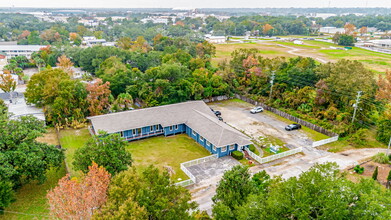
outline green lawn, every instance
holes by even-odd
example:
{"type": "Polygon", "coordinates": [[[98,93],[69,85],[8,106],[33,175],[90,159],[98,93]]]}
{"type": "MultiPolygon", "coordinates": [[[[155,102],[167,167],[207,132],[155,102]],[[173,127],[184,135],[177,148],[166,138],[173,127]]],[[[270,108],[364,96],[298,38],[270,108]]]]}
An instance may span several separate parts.
{"type": "Polygon", "coordinates": [[[165,165],[171,167],[176,173],[171,177],[175,181],[179,181],[178,178],[183,180],[188,179],[187,175],[180,170],[180,163],[211,155],[210,152],[197,143],[191,138],[185,134],[181,134],[179,135],[171,136],[167,137],[161,136],[130,142],[127,148],[131,152],[134,162],[134,166],[142,170],[152,164],[163,170],[165,165]]]}
{"type": "Polygon", "coordinates": [[[49,219],[49,206],[46,197],[47,191],[53,188],[57,185],[59,179],[66,175],[65,166],[66,165],[62,165],[60,169],[51,169],[47,171],[47,181],[42,184],[38,184],[37,182],[33,182],[25,185],[17,191],[16,196],[16,201],[9,206],[4,214],[5,215],[0,215],[0,219],[8,220],[13,219],[49,219]]]}
{"type": "Polygon", "coordinates": [[[83,146],[90,137],[91,137],[89,132],[87,128],[82,128],[84,129],[71,129],[61,130],[60,133],[60,139],[61,145],[65,150],[65,154],[66,158],[65,160],[68,167],[69,173],[70,171],[71,176],[78,176],[78,172],[76,172],[73,168],[72,161],[73,163],[73,156],[75,152],[75,150],[83,146]]]}
{"type": "MultiPolygon", "coordinates": [[[[263,157],[269,157],[267,156],[277,155],[269,149],[271,148],[269,147],[265,148],[263,150],[264,154],[263,152],[263,157]]],[[[289,148],[281,146],[278,151],[277,154],[280,153],[284,152],[289,150],[289,148]]]]}

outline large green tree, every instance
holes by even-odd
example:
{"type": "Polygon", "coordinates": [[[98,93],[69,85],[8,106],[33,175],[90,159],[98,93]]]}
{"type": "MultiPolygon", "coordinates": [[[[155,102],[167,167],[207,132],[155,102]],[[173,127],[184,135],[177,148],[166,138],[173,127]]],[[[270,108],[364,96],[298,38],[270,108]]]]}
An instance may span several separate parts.
{"type": "Polygon", "coordinates": [[[93,217],[96,219],[149,219],[153,220],[162,219],[192,219],[190,211],[196,209],[196,203],[190,202],[191,196],[188,190],[182,187],[174,185],[170,180],[169,174],[166,172],[160,173],[159,169],[152,166],[150,166],[141,173],[133,169],[122,172],[116,175],[112,180],[109,190],[107,204],[93,217]]]}
{"type": "Polygon", "coordinates": [[[129,166],[131,166],[132,162],[131,154],[125,149],[127,142],[118,134],[106,134],[102,133],[98,136],[94,136],[82,147],[76,150],[73,163],[75,169],[83,171],[84,173],[88,172],[88,167],[94,162],[102,166],[113,176],[117,173],[128,169],[129,166]]]}
{"type": "Polygon", "coordinates": [[[6,114],[3,114],[4,111],[0,110],[0,195],[0,210],[9,205],[13,201],[14,190],[18,188],[22,185],[31,181],[36,180],[42,183],[46,180],[46,171],[52,167],[59,167],[62,163],[64,158],[63,151],[54,146],[43,143],[37,142],[36,138],[42,135],[46,130],[43,122],[31,116],[22,117],[16,120],[9,120],[6,114]]]}
{"type": "Polygon", "coordinates": [[[73,80],[67,73],[60,69],[47,69],[45,70],[33,75],[27,86],[25,96],[28,103],[32,103],[38,106],[43,106],[46,116],[47,121],[59,126],[77,126],[77,124],[85,121],[85,117],[87,113],[87,92],[84,84],[77,80],[73,80]]]}
{"type": "MultiPolygon", "coordinates": [[[[278,177],[270,181],[264,174],[253,179],[258,185],[267,190],[261,190],[251,193],[245,198],[241,200],[241,204],[237,205],[235,210],[229,218],[238,219],[335,219],[389,219],[391,216],[391,192],[387,190],[375,181],[368,179],[363,179],[358,183],[354,183],[347,179],[340,171],[335,163],[328,163],[324,164],[317,164],[299,176],[283,180],[278,177]],[[266,183],[266,189],[264,184],[259,183],[266,183]]],[[[238,180],[231,184],[232,191],[236,191],[236,189],[242,181],[238,180]]],[[[217,210],[213,209],[214,215],[218,214],[217,210]]],[[[225,208],[227,214],[229,209],[225,208]]]]}
{"type": "Polygon", "coordinates": [[[249,195],[257,192],[258,190],[255,183],[252,180],[247,167],[238,165],[234,167],[230,170],[225,173],[216,190],[216,195],[212,199],[215,204],[213,207],[213,216],[217,219],[235,219],[237,207],[241,206],[246,200],[249,195]]]}

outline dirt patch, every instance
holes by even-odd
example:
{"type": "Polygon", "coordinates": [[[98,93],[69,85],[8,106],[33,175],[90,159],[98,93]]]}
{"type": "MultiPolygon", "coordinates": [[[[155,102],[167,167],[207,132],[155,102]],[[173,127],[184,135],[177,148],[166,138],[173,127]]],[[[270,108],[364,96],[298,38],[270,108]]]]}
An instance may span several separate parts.
{"type": "Polygon", "coordinates": [[[373,174],[376,168],[377,166],[378,168],[378,178],[377,178],[379,183],[385,186],[386,184],[387,178],[389,173],[391,169],[391,165],[389,164],[381,164],[371,161],[361,165],[363,168],[364,166],[364,172],[361,176],[372,177],[373,174]]]}

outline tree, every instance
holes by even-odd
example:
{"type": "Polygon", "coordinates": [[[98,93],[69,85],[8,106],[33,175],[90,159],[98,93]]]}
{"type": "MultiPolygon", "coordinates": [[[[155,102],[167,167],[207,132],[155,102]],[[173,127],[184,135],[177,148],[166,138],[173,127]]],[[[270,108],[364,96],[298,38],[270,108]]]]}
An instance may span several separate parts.
{"type": "Polygon", "coordinates": [[[387,178],[386,188],[389,189],[391,189],[391,170],[390,170],[388,175],[387,178]]]}
{"type": "Polygon", "coordinates": [[[353,36],[345,34],[341,34],[339,38],[338,45],[347,46],[354,46],[355,40],[353,36]]]}
{"type": "Polygon", "coordinates": [[[10,93],[11,97],[11,101],[12,99],[12,93],[16,88],[16,83],[11,74],[9,73],[0,73],[0,90],[2,90],[7,93],[10,93]]]}
{"type": "Polygon", "coordinates": [[[99,134],[99,136],[94,136],[90,138],[84,146],[76,150],[73,163],[75,169],[83,171],[84,173],[88,172],[88,168],[94,161],[107,169],[106,170],[114,176],[115,174],[128,169],[128,167],[132,165],[132,159],[131,154],[124,148],[127,146],[127,142],[118,134],[99,134]]]}
{"type": "Polygon", "coordinates": [[[338,44],[340,40],[341,34],[340,32],[336,32],[333,37],[332,40],[335,44],[338,44]]]}
{"type": "Polygon", "coordinates": [[[8,206],[14,201],[15,195],[14,195],[15,193],[13,189],[13,185],[11,181],[3,180],[1,177],[0,179],[0,214],[3,214],[4,208],[8,206]]]}
{"type": "Polygon", "coordinates": [[[213,216],[217,219],[234,219],[236,208],[244,203],[249,195],[257,192],[256,185],[251,181],[251,177],[249,173],[247,167],[238,165],[234,167],[230,170],[224,173],[223,177],[218,186],[216,190],[216,195],[212,199],[215,204],[213,207],[213,216]]]}
{"type": "Polygon", "coordinates": [[[37,31],[32,31],[28,37],[27,36],[28,44],[31,45],[39,45],[41,40],[40,40],[39,36],[39,32],[37,31]]]}
{"type": "Polygon", "coordinates": [[[56,65],[70,76],[73,77],[74,71],[73,72],[72,68],[74,64],[66,55],[63,55],[57,58],[58,63],[56,65]]]}
{"type": "Polygon", "coordinates": [[[115,100],[111,106],[111,109],[113,112],[117,112],[129,110],[132,108],[133,104],[133,99],[131,95],[127,93],[122,93],[118,95],[116,100],[115,100]]]}
{"type": "Polygon", "coordinates": [[[25,95],[27,102],[35,104],[38,106],[45,106],[44,110],[46,114],[46,118],[48,122],[51,122],[58,126],[67,126],[78,127],[80,123],[84,123],[87,108],[87,104],[86,100],[87,96],[87,92],[84,84],[77,80],[71,79],[69,75],[60,69],[48,69],[33,75],[28,83],[25,95]]]}
{"type": "Polygon", "coordinates": [[[348,23],[344,26],[345,34],[348,35],[353,35],[354,32],[356,28],[356,26],[350,23],[348,23]]]}
{"type": "Polygon", "coordinates": [[[89,104],[88,110],[89,110],[91,116],[99,115],[107,111],[110,105],[109,100],[109,98],[111,94],[111,92],[109,88],[110,86],[110,82],[103,83],[101,79],[97,78],[94,83],[88,84],[86,90],[87,88],[88,93],[87,100],[89,104]]]}
{"type": "Polygon", "coordinates": [[[378,167],[377,165],[373,173],[372,178],[373,180],[377,180],[378,176],[378,167]]]}
{"type": "Polygon", "coordinates": [[[14,200],[14,191],[24,184],[37,179],[42,184],[46,179],[46,171],[52,167],[60,167],[64,159],[63,151],[55,147],[55,146],[37,142],[36,138],[42,135],[46,130],[43,122],[31,116],[22,117],[17,120],[10,120],[7,115],[6,109],[1,102],[0,105],[0,189],[0,212],[14,200]]]}
{"type": "Polygon", "coordinates": [[[271,30],[275,28],[273,26],[269,24],[266,24],[262,26],[262,31],[263,35],[268,35],[271,30]]]}
{"type": "Polygon", "coordinates": [[[249,195],[242,205],[237,207],[234,218],[239,220],[250,219],[354,219],[359,218],[372,219],[377,217],[388,219],[391,214],[390,210],[391,204],[390,192],[385,190],[380,184],[373,180],[369,179],[363,179],[358,183],[354,183],[349,180],[339,171],[338,166],[334,163],[327,163],[325,164],[316,164],[307,171],[298,176],[283,180],[279,177],[273,179],[266,191],[261,191],[249,195]]]}
{"type": "Polygon", "coordinates": [[[141,173],[133,169],[128,170],[120,173],[115,176],[111,183],[108,195],[108,200],[104,207],[93,217],[96,219],[191,219],[191,215],[188,211],[196,209],[196,204],[191,202],[191,196],[188,190],[182,187],[174,185],[170,182],[170,178],[167,172],[160,173],[158,168],[150,166],[141,173]]]}
{"type": "Polygon", "coordinates": [[[89,172],[80,179],[70,178],[69,174],[59,180],[58,186],[48,192],[47,197],[49,202],[51,215],[57,218],[64,219],[91,219],[92,215],[103,205],[104,205],[107,199],[107,192],[109,185],[111,175],[102,167],[98,167],[97,163],[92,163],[92,165],[88,167],[89,172]]]}
{"type": "Polygon", "coordinates": [[[361,35],[362,36],[368,32],[368,28],[366,26],[362,26],[364,27],[361,27],[359,31],[361,35]]]}
{"type": "Polygon", "coordinates": [[[129,37],[123,37],[117,40],[117,46],[122,49],[127,50],[131,49],[133,42],[131,38],[129,37]]]}
{"type": "Polygon", "coordinates": [[[387,101],[385,102],[391,103],[391,71],[386,71],[385,75],[384,77],[380,75],[378,81],[377,80],[378,90],[376,96],[377,99],[387,101]]]}

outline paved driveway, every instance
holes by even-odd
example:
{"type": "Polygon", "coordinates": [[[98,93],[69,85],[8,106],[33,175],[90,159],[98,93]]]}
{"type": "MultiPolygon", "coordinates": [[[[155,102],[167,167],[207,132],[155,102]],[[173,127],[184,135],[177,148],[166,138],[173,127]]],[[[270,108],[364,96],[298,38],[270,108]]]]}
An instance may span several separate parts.
{"type": "Polygon", "coordinates": [[[239,130],[244,131],[248,135],[249,135],[258,141],[260,137],[275,137],[286,143],[287,147],[291,149],[293,148],[305,146],[311,146],[313,141],[301,130],[287,131],[284,129],[288,124],[283,121],[278,120],[278,118],[271,116],[270,113],[264,112],[253,114],[249,112],[254,106],[248,103],[225,102],[224,104],[214,103],[209,105],[215,110],[220,111],[225,122],[239,130]]]}

